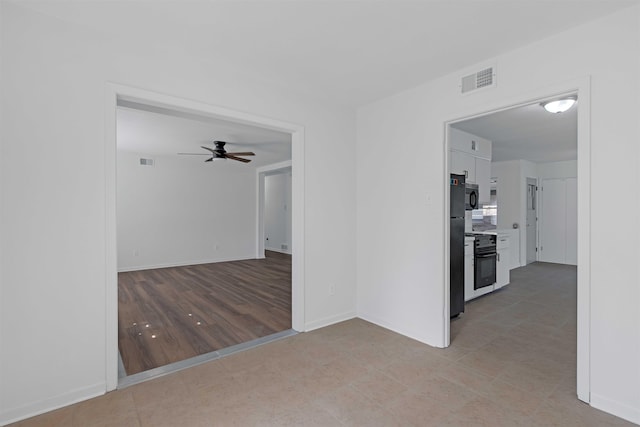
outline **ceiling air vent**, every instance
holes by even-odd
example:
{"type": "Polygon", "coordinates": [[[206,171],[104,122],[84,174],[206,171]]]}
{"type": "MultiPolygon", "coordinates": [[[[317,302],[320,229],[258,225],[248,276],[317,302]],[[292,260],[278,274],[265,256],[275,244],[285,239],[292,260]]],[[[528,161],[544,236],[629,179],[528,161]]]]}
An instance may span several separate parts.
{"type": "Polygon", "coordinates": [[[461,91],[463,94],[474,90],[495,85],[495,79],[494,68],[490,67],[477,72],[466,76],[462,78],[461,85],[461,91]]]}
{"type": "Polygon", "coordinates": [[[150,158],[140,158],[139,161],[140,161],[140,165],[145,166],[153,166],[154,164],[154,160],[150,158]]]}

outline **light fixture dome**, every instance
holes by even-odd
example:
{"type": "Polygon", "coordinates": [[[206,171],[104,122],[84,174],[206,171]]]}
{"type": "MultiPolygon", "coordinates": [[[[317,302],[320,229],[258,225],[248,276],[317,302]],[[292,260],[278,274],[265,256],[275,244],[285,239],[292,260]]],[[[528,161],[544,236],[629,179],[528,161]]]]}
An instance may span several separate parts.
{"type": "Polygon", "coordinates": [[[577,96],[569,96],[564,98],[548,101],[541,103],[545,110],[551,113],[560,113],[564,112],[568,110],[575,104],[577,100],[577,96]]]}

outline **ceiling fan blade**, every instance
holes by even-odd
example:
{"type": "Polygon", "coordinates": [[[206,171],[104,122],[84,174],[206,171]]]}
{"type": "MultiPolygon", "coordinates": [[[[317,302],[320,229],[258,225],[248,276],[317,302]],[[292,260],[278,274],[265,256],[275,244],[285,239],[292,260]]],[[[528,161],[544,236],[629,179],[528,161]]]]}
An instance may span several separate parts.
{"type": "Polygon", "coordinates": [[[224,156],[227,158],[234,160],[240,161],[246,163],[250,162],[252,160],[246,159],[242,159],[244,158],[237,157],[233,155],[229,155],[228,153],[224,156]]]}
{"type": "Polygon", "coordinates": [[[256,155],[252,152],[227,152],[226,155],[244,156],[253,156],[256,155]]]}
{"type": "Polygon", "coordinates": [[[176,153],[179,155],[205,155],[209,156],[211,154],[205,153],[176,153]]]}
{"type": "Polygon", "coordinates": [[[201,148],[205,149],[215,154],[217,154],[217,151],[211,148],[205,146],[201,146],[201,148]]]}
{"type": "Polygon", "coordinates": [[[204,161],[207,162],[212,162],[213,161],[213,157],[210,158],[204,161]]]}

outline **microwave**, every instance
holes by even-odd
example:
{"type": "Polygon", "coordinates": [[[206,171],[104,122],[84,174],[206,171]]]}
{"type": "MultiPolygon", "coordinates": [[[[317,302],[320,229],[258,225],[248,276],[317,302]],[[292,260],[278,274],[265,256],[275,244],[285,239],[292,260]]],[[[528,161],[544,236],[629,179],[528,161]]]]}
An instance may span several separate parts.
{"type": "Polygon", "coordinates": [[[465,183],[465,210],[471,210],[478,209],[479,192],[477,184],[465,183]]]}

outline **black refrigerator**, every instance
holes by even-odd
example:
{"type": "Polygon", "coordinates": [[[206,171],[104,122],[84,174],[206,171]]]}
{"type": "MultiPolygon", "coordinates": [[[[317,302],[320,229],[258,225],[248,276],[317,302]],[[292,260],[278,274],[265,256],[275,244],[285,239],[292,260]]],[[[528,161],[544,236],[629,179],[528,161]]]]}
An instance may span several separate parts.
{"type": "Polygon", "coordinates": [[[450,316],[453,317],[457,316],[464,311],[464,304],[465,300],[464,293],[464,249],[465,227],[465,175],[450,174],[450,179],[450,316]]]}

